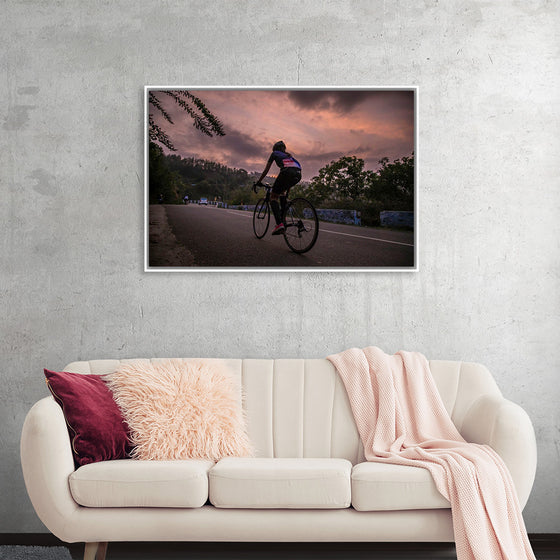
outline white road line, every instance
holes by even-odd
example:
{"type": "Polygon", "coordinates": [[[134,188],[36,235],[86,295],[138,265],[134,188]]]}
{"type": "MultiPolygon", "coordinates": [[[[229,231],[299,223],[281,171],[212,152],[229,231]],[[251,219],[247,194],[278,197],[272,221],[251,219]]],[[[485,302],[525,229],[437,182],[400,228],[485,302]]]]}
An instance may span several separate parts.
{"type": "MultiPolygon", "coordinates": [[[[388,243],[401,245],[405,246],[414,247],[414,244],[405,243],[378,238],[346,233],[323,229],[321,226],[319,229],[319,233],[328,233],[347,236],[368,240],[388,243]]],[[[240,213],[244,211],[234,211],[226,210],[228,213],[249,218],[252,218],[252,214],[248,215],[240,213]]]]}
{"type": "Polygon", "coordinates": [[[239,213],[245,211],[234,211],[226,210],[226,212],[232,214],[245,217],[252,218],[253,214],[246,215],[245,213],[239,213]]]}
{"type": "Polygon", "coordinates": [[[412,247],[415,246],[412,244],[393,241],[388,240],[384,239],[365,236],[334,231],[330,230],[326,230],[320,227],[319,232],[321,233],[325,232],[326,233],[336,234],[341,235],[359,238],[369,240],[382,242],[401,245],[412,247]]]}

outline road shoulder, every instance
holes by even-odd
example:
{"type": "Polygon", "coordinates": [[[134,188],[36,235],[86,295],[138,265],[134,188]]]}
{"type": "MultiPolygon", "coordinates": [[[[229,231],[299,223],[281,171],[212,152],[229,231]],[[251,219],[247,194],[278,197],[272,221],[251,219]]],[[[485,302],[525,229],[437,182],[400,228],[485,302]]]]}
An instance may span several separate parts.
{"type": "Polygon", "coordinates": [[[194,266],[194,257],[184,246],[179,243],[170,226],[167,218],[167,214],[163,205],[149,205],[149,248],[148,246],[149,267],[173,268],[194,266]]]}

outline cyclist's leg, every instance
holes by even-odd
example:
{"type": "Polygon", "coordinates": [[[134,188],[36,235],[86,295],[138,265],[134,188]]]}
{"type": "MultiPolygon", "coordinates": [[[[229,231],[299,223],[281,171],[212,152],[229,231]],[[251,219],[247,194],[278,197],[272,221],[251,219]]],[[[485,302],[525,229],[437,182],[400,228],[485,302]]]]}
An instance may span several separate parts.
{"type": "Polygon", "coordinates": [[[286,197],[286,190],[287,176],[285,172],[281,171],[273,184],[270,196],[270,205],[276,221],[277,226],[283,221],[283,209],[282,209],[279,201],[286,197]]]}
{"type": "Polygon", "coordinates": [[[289,188],[285,193],[285,194],[279,196],[280,202],[280,207],[282,219],[282,221],[284,221],[287,207],[287,203],[289,192],[289,188]]]}
{"type": "Polygon", "coordinates": [[[282,222],[282,217],[281,210],[279,202],[279,195],[271,193],[270,200],[270,206],[275,219],[277,226],[282,222]]]}
{"type": "Polygon", "coordinates": [[[277,224],[283,223],[287,206],[287,199],[290,189],[301,180],[301,172],[293,167],[281,170],[273,185],[271,193],[271,208],[274,214],[277,224]]]}
{"type": "Polygon", "coordinates": [[[286,186],[286,190],[284,194],[280,196],[281,209],[283,218],[284,220],[286,210],[288,203],[288,199],[289,193],[292,187],[296,185],[301,179],[301,170],[293,168],[288,168],[286,175],[287,175],[285,184],[286,186]]]}

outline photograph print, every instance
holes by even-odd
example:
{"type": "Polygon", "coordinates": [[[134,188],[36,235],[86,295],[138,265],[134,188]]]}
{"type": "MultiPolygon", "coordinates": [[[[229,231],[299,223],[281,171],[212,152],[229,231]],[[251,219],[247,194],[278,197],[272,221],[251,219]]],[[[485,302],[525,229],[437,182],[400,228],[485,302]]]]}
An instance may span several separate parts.
{"type": "Polygon", "coordinates": [[[417,89],[413,87],[389,88],[260,88],[145,87],[145,271],[248,270],[320,270],[417,271],[417,186],[415,166],[417,89]]]}

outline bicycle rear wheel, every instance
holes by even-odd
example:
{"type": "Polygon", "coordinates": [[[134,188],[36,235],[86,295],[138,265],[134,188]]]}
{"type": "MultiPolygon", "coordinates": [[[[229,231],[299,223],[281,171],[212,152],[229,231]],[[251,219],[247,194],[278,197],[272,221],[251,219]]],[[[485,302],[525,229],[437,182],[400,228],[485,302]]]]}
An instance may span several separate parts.
{"type": "Polygon", "coordinates": [[[267,200],[263,198],[264,199],[260,199],[255,207],[253,217],[253,226],[254,232],[257,238],[260,239],[265,235],[268,229],[270,220],[270,209],[269,204],[267,200]]]}
{"type": "Polygon", "coordinates": [[[295,198],[289,202],[286,212],[284,224],[285,228],[284,237],[286,242],[290,249],[296,253],[303,253],[309,251],[314,245],[317,239],[319,231],[319,222],[316,210],[310,202],[303,198],[295,198]]]}

